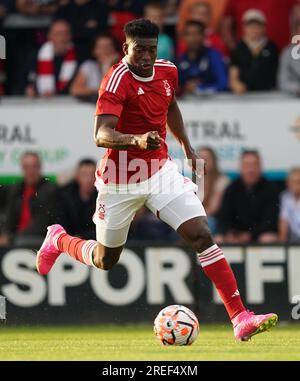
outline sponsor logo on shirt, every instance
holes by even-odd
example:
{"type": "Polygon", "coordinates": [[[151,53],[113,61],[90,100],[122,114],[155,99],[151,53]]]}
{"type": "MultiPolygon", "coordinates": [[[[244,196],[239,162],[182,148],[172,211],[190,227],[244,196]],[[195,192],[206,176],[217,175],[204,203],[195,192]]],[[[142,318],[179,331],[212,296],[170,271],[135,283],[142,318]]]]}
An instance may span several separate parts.
{"type": "Polygon", "coordinates": [[[138,95],[140,95],[144,94],[144,92],[142,88],[140,86],[137,92],[138,95]]]}

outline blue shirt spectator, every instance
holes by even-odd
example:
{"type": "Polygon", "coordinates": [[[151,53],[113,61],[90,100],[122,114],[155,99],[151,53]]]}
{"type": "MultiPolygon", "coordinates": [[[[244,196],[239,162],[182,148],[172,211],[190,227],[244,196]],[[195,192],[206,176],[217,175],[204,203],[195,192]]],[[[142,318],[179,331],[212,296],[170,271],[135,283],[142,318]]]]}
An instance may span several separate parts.
{"type": "Polygon", "coordinates": [[[211,93],[225,91],[227,90],[228,76],[226,66],[221,55],[216,49],[207,47],[205,45],[205,27],[202,23],[195,21],[188,21],[184,28],[183,37],[187,46],[186,54],[182,55],[178,62],[179,83],[181,87],[181,91],[186,94],[188,93],[192,94],[211,93]]]}

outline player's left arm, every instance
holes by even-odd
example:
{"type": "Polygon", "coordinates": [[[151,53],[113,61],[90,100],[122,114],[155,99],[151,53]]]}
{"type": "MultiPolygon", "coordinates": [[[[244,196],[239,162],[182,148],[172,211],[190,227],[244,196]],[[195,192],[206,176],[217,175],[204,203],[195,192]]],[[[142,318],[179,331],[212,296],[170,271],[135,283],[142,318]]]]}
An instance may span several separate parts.
{"type": "Polygon", "coordinates": [[[193,170],[196,170],[196,160],[200,158],[198,156],[195,152],[192,146],[186,133],[183,120],[182,115],[180,110],[175,95],[170,105],[168,110],[167,123],[170,130],[182,148],[187,158],[191,160],[192,164],[193,170]]]}

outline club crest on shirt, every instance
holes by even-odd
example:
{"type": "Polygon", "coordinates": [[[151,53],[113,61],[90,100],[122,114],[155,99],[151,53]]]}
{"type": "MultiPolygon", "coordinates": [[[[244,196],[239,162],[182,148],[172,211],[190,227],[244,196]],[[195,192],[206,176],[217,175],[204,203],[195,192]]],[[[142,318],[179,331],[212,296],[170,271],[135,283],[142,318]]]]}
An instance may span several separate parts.
{"type": "Polygon", "coordinates": [[[105,205],[103,204],[99,204],[98,211],[98,215],[100,219],[104,220],[105,216],[105,205]]]}
{"type": "Polygon", "coordinates": [[[171,89],[170,85],[167,80],[163,80],[165,91],[166,89],[166,94],[167,96],[171,96],[171,89]]]}

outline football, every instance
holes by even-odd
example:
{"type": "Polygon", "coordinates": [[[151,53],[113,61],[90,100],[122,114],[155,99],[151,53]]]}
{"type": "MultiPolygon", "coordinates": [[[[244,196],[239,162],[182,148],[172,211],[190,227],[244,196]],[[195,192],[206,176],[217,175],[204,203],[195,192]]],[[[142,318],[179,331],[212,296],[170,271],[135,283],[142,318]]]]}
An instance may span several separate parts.
{"type": "Polygon", "coordinates": [[[186,345],[190,345],[197,339],[199,332],[199,323],[197,318],[193,312],[185,306],[179,305],[170,305],[161,310],[157,316],[154,322],[154,331],[155,335],[158,339],[163,345],[176,345],[181,346],[186,345]]]}

